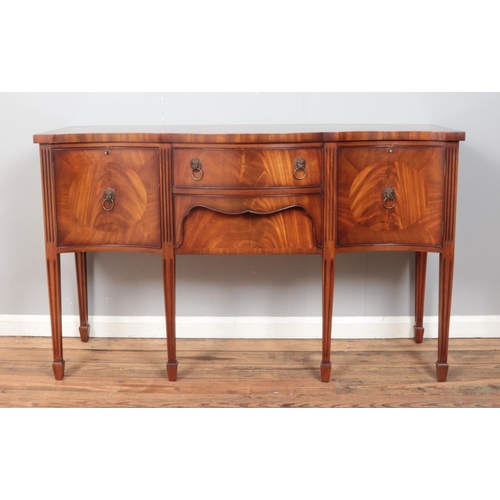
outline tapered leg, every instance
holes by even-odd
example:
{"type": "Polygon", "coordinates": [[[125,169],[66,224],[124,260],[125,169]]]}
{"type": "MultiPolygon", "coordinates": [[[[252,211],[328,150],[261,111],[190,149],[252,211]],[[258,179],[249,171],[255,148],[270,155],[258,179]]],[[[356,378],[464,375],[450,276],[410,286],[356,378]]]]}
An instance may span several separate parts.
{"type": "Polygon", "coordinates": [[[331,369],[332,365],[330,360],[331,352],[331,340],[332,326],[333,304],[334,276],[334,269],[335,265],[333,248],[333,244],[326,244],[324,249],[322,263],[322,351],[321,374],[321,380],[324,382],[329,382],[331,375],[331,369]]]}
{"type": "Polygon", "coordinates": [[[53,356],[53,370],[55,379],[62,380],[64,376],[64,368],[65,362],[63,358],[62,331],[61,287],[60,264],[60,255],[52,252],[48,252],[47,259],[47,271],[49,299],[49,306],[51,325],[53,356]]]}
{"type": "Polygon", "coordinates": [[[454,257],[453,249],[445,246],[443,252],[440,256],[439,285],[439,313],[438,336],[438,357],[436,365],[437,380],[441,382],[446,380],[449,366],[447,362],[449,334],[453,277],[454,257]]]}
{"type": "Polygon", "coordinates": [[[90,327],[88,321],[88,304],[87,281],[87,261],[85,252],[75,252],[76,274],[77,280],[78,298],[80,322],[79,330],[80,336],[82,342],[87,342],[89,338],[89,333],[90,327]]]}
{"type": "Polygon", "coordinates": [[[423,320],[424,314],[425,285],[426,281],[427,252],[416,252],[415,281],[415,314],[414,337],[415,343],[422,343],[424,334],[423,320]]]}
{"type": "Polygon", "coordinates": [[[166,320],[167,342],[167,372],[169,381],[175,381],[177,378],[177,369],[178,363],[176,359],[176,345],[175,322],[175,258],[172,244],[166,244],[163,257],[163,271],[164,293],[166,320]]]}

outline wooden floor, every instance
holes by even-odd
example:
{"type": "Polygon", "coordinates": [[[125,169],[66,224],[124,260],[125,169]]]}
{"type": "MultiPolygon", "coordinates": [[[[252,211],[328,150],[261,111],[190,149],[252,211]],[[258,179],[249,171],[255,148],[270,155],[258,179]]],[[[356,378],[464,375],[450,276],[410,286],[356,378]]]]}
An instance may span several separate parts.
{"type": "Polygon", "coordinates": [[[321,340],[288,340],[178,339],[179,372],[177,382],[168,382],[165,368],[166,354],[165,341],[161,339],[113,339],[91,338],[87,344],[75,338],[64,338],[65,378],[61,381],[53,380],[51,338],[15,337],[0,337],[0,407],[85,407],[98,408],[121,407],[175,407],[180,408],[267,407],[500,407],[500,339],[450,339],[448,381],[439,384],[434,376],[438,341],[430,339],[417,346],[411,339],[381,340],[333,340],[332,345],[332,382],[323,384],[319,378],[321,340]]]}

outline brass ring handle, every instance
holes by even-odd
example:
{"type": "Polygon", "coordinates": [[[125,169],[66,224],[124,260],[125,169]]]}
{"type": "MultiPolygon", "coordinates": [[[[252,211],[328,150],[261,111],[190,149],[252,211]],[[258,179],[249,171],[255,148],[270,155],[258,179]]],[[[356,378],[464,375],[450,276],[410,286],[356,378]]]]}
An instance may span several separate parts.
{"type": "Polygon", "coordinates": [[[396,204],[395,197],[395,193],[393,188],[388,187],[384,189],[383,194],[383,205],[386,209],[390,210],[394,208],[396,204]]]}
{"type": "Polygon", "coordinates": [[[203,177],[202,164],[201,160],[197,158],[193,158],[190,162],[191,171],[191,175],[194,180],[196,181],[200,181],[203,177]]]}
{"type": "Polygon", "coordinates": [[[102,208],[106,211],[110,212],[109,211],[113,210],[115,203],[115,194],[113,189],[109,188],[104,191],[103,195],[102,208]]]}
{"type": "Polygon", "coordinates": [[[306,162],[304,158],[300,157],[299,157],[295,159],[294,164],[294,169],[293,173],[294,177],[298,180],[303,180],[306,176],[306,162]]]}

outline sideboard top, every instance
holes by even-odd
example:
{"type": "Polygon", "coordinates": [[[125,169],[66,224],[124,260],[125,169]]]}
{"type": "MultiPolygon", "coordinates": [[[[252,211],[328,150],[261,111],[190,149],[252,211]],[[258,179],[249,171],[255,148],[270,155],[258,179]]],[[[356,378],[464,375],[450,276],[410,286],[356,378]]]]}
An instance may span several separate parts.
{"type": "Polygon", "coordinates": [[[47,144],[59,144],[95,142],[184,143],[261,143],[345,141],[360,141],[383,140],[460,141],[465,140],[465,132],[433,125],[365,125],[287,124],[285,125],[196,125],[132,126],[112,127],[100,126],[64,128],[34,135],[34,143],[47,144]]]}

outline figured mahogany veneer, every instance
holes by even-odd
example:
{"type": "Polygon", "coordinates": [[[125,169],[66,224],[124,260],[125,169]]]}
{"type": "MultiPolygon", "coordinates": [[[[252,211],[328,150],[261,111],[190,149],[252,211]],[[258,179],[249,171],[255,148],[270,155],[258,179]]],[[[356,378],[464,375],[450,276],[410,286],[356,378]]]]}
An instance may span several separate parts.
{"type": "Polygon", "coordinates": [[[318,193],[289,196],[285,195],[265,196],[261,193],[257,196],[219,195],[205,194],[204,190],[198,195],[174,195],[175,217],[175,246],[177,253],[321,253],[323,237],[322,226],[322,205],[323,197],[318,193]]]}
{"type": "Polygon", "coordinates": [[[157,253],[162,256],[167,340],[167,371],[169,380],[177,380],[175,321],[175,254],[322,254],[322,303],[323,317],[321,381],[329,382],[335,260],[336,253],[358,251],[415,251],[415,342],[422,342],[426,264],[428,252],[440,253],[438,358],[436,365],[438,381],[446,381],[453,264],[459,141],[466,139],[463,132],[432,126],[359,126],[323,125],[287,126],[216,126],[127,129],[96,129],[70,128],[33,136],[40,148],[46,253],[55,379],[64,378],[61,313],[60,253],[74,251],[77,274],[81,340],[89,340],[86,257],[88,251],[141,251],[157,253]]]}
{"type": "Polygon", "coordinates": [[[52,150],[55,181],[55,191],[57,234],[57,243],[59,248],[69,247],[102,246],[116,245],[161,248],[160,225],[160,193],[158,159],[158,150],[142,148],[76,148],[52,150]],[[113,209],[108,211],[103,209],[104,192],[110,188],[114,194],[113,209]]]}
{"type": "Polygon", "coordinates": [[[309,148],[279,148],[270,146],[266,148],[187,148],[175,147],[173,152],[174,172],[173,187],[215,187],[236,189],[241,188],[303,187],[312,186],[322,186],[322,146],[315,149],[309,148]],[[200,180],[195,180],[189,167],[192,158],[197,158],[201,161],[203,175],[200,180]],[[294,176],[294,163],[297,158],[303,158],[305,162],[305,170],[294,176]]]}
{"type": "Polygon", "coordinates": [[[238,214],[232,214],[229,221],[226,213],[220,213],[198,207],[192,210],[183,228],[184,239],[176,253],[180,254],[220,254],[244,254],[257,253],[275,254],[298,253],[306,254],[313,253],[322,253],[314,240],[314,229],[311,218],[304,214],[302,210],[292,206],[292,208],[274,213],[270,213],[265,216],[249,212],[238,214]]]}
{"type": "Polygon", "coordinates": [[[395,244],[440,247],[442,240],[445,154],[447,149],[443,146],[415,146],[411,145],[383,146],[343,146],[338,149],[337,192],[337,237],[336,242],[338,247],[384,244],[395,244]],[[394,193],[394,202],[383,203],[384,189],[392,189],[394,193]]]}

